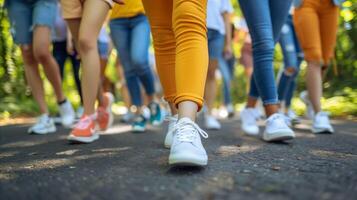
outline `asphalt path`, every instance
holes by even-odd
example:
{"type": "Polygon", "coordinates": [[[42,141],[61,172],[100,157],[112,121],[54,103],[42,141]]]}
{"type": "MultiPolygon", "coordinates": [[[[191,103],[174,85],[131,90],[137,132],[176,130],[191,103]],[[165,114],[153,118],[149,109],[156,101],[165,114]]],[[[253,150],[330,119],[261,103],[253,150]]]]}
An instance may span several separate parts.
{"type": "Polygon", "coordinates": [[[298,137],[291,142],[281,143],[265,143],[258,137],[246,137],[240,129],[238,119],[222,120],[223,129],[219,131],[208,131],[210,137],[203,141],[209,156],[208,166],[204,168],[170,168],[168,164],[169,151],[163,147],[163,143],[166,127],[165,123],[162,127],[150,127],[146,133],[134,134],[130,132],[130,126],[116,122],[113,127],[101,135],[100,139],[92,144],[82,145],[71,145],[65,140],[69,130],[59,127],[57,133],[41,136],[27,134],[28,124],[0,127],[0,199],[35,199],[63,199],[67,200],[78,199],[195,199],[275,199],[323,199],[340,200],[357,199],[357,121],[333,120],[337,133],[332,135],[316,135],[311,133],[307,121],[295,128],[298,137]]]}

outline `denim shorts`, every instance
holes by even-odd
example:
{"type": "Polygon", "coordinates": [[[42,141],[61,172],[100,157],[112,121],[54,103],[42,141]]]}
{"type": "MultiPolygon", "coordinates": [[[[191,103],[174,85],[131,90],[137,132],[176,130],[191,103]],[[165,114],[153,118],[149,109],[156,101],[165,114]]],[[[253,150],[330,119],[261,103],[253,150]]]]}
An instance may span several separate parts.
{"type": "Polygon", "coordinates": [[[57,12],[57,0],[6,0],[6,8],[7,8],[11,24],[11,32],[15,43],[20,44],[32,44],[32,36],[34,27],[39,26],[46,26],[53,30],[53,25],[54,25],[57,12]]]}
{"type": "Polygon", "coordinates": [[[98,48],[98,51],[100,58],[105,59],[109,58],[108,57],[109,51],[109,43],[105,42],[99,42],[98,40],[97,44],[98,48]]]}
{"type": "Polygon", "coordinates": [[[207,35],[208,41],[209,59],[217,59],[222,56],[223,56],[224,44],[225,40],[225,36],[220,33],[219,31],[211,29],[208,29],[207,35]]]}

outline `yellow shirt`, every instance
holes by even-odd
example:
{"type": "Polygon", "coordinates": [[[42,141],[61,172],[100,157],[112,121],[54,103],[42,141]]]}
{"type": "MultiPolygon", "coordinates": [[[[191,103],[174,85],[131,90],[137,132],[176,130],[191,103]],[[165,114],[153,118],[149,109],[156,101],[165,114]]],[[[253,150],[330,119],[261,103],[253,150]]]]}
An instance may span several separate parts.
{"type": "Polygon", "coordinates": [[[141,0],[124,0],[125,4],[123,5],[115,4],[115,5],[112,10],[111,17],[109,18],[113,19],[120,18],[124,18],[133,17],[137,15],[145,13],[144,12],[144,8],[142,4],[141,0]]]}

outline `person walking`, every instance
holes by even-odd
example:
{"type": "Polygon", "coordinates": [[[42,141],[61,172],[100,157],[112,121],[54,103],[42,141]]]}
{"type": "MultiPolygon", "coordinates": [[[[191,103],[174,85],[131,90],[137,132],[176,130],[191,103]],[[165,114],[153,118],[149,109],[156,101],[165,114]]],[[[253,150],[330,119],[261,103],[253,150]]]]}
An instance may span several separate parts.
{"type": "Polygon", "coordinates": [[[308,99],[311,103],[314,113],[313,120],[313,124],[311,129],[313,133],[333,133],[334,130],[331,124],[327,113],[322,111],[321,107],[322,87],[322,75],[329,65],[331,60],[334,56],[334,50],[336,43],[336,38],[338,26],[339,6],[344,0],[322,0],[318,1],[310,0],[297,0],[294,2],[295,8],[295,13],[293,19],[299,41],[300,41],[307,63],[306,83],[308,94],[308,99]]]}
{"type": "Polygon", "coordinates": [[[226,76],[225,79],[229,80],[228,67],[224,59],[224,55],[228,56],[232,56],[231,39],[232,37],[230,21],[230,15],[233,11],[232,5],[229,0],[207,0],[207,25],[208,33],[207,31],[209,54],[209,64],[205,90],[206,109],[205,112],[205,127],[208,129],[219,130],[221,127],[221,125],[217,119],[212,115],[212,111],[216,97],[217,92],[216,75],[216,71],[219,65],[221,65],[220,67],[224,69],[222,72],[226,76]]]}
{"type": "Polygon", "coordinates": [[[208,53],[206,27],[206,12],[207,0],[143,0],[143,4],[150,24],[153,37],[157,69],[163,88],[165,100],[169,102],[172,116],[170,122],[168,132],[165,139],[165,146],[170,148],[169,165],[202,166],[207,165],[208,157],[201,141],[201,137],[208,138],[207,133],[200,128],[195,122],[197,113],[202,108],[204,99],[203,98],[208,66],[208,53]]]}
{"type": "Polygon", "coordinates": [[[45,101],[45,93],[42,79],[40,75],[39,64],[43,66],[44,72],[55,92],[63,126],[68,127],[73,124],[75,116],[72,106],[63,94],[59,69],[58,65],[50,51],[51,39],[51,33],[55,22],[57,7],[57,1],[52,1],[36,0],[32,1],[13,0],[4,2],[7,9],[11,23],[13,38],[16,44],[20,45],[25,71],[26,78],[32,92],[34,98],[38,105],[41,114],[34,125],[29,128],[28,133],[43,134],[52,133],[57,130],[53,121],[49,116],[49,111],[45,101]]]}
{"type": "MultiPolygon", "coordinates": [[[[114,1],[110,0],[61,0],[61,3],[63,11],[63,16],[67,23],[73,37],[76,47],[79,51],[82,64],[82,87],[84,112],[82,117],[69,134],[68,140],[72,142],[87,143],[91,143],[99,138],[98,130],[96,130],[96,125],[97,123],[100,131],[105,131],[112,123],[111,105],[114,101],[112,93],[101,93],[100,61],[97,43],[99,33],[108,14],[109,10],[113,7],[114,1]],[[99,105],[97,111],[95,108],[95,102],[98,97],[99,105]]],[[[115,0],[118,2],[123,3],[123,1],[115,0]]]]}
{"type": "Polygon", "coordinates": [[[154,125],[160,125],[162,121],[161,110],[160,106],[156,101],[157,98],[155,88],[153,71],[149,64],[150,27],[147,18],[144,14],[144,9],[141,0],[126,1],[124,5],[115,5],[112,11],[110,23],[111,36],[124,70],[125,77],[132,103],[136,108],[135,116],[132,125],[132,131],[137,132],[142,132],[146,130],[147,119],[143,114],[143,103],[141,90],[141,86],[144,87],[148,101],[148,107],[150,111],[150,123],[154,125]]]}
{"type": "Polygon", "coordinates": [[[240,5],[249,29],[252,40],[253,54],[253,62],[254,66],[249,95],[245,109],[241,112],[242,128],[244,132],[250,135],[256,135],[260,132],[256,122],[257,118],[255,107],[259,97],[262,99],[263,104],[267,118],[265,130],[263,133],[263,140],[268,142],[277,141],[283,141],[295,138],[294,132],[286,124],[284,115],[279,113],[279,104],[273,69],[273,56],[275,43],[278,41],[281,29],[287,18],[292,1],[288,0],[239,0],[240,5]]]}

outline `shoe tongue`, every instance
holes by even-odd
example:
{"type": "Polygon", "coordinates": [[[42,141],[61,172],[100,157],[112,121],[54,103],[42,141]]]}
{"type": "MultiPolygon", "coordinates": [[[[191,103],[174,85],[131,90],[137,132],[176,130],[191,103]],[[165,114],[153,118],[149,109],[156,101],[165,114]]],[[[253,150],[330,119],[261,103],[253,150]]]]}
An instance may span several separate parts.
{"type": "Polygon", "coordinates": [[[46,122],[49,118],[48,114],[43,114],[37,119],[42,122],[46,122]]]}

